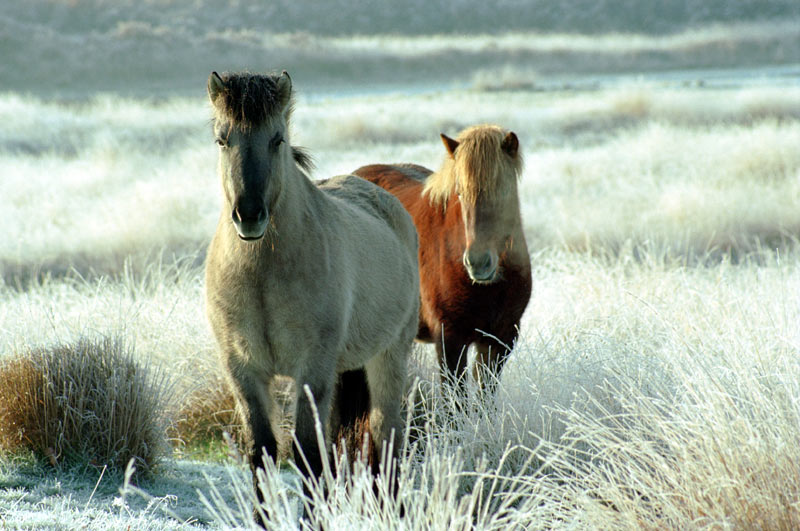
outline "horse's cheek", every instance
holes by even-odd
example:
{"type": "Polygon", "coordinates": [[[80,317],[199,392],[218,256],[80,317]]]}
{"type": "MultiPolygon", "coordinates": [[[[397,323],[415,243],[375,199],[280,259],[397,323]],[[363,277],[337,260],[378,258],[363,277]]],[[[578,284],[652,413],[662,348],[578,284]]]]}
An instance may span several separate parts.
{"type": "Polygon", "coordinates": [[[218,174],[221,180],[221,187],[224,200],[226,205],[232,205],[235,194],[233,188],[232,179],[228,167],[223,164],[222,157],[221,155],[218,170],[218,174]]]}

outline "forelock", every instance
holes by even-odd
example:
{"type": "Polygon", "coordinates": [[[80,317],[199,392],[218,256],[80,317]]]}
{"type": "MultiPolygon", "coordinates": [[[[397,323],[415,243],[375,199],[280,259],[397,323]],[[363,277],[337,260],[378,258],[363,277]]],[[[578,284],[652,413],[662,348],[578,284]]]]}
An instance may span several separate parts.
{"type": "Polygon", "coordinates": [[[247,72],[231,73],[226,72],[220,75],[223,82],[223,86],[213,103],[218,115],[242,126],[250,128],[260,126],[282,111],[277,86],[278,75],[266,74],[268,75],[252,74],[247,72]]]}
{"type": "Polygon", "coordinates": [[[519,152],[513,162],[504,154],[501,147],[506,131],[495,125],[480,125],[465,129],[457,137],[459,144],[456,150],[455,159],[447,157],[439,171],[431,175],[426,182],[424,192],[434,204],[445,205],[448,197],[457,190],[461,195],[463,201],[474,203],[480,193],[492,197],[508,179],[518,179],[521,173],[522,158],[519,152]]]}

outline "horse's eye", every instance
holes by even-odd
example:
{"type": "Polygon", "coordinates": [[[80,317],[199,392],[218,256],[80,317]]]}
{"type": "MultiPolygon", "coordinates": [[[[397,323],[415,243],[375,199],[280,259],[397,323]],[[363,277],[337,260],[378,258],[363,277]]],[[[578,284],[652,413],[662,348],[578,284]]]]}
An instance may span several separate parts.
{"type": "Polygon", "coordinates": [[[224,148],[225,146],[226,148],[228,144],[226,140],[222,138],[217,138],[215,141],[217,145],[224,148]]]}
{"type": "Polygon", "coordinates": [[[270,144],[272,148],[277,148],[280,144],[284,142],[282,135],[278,131],[272,139],[271,138],[270,144]]]}

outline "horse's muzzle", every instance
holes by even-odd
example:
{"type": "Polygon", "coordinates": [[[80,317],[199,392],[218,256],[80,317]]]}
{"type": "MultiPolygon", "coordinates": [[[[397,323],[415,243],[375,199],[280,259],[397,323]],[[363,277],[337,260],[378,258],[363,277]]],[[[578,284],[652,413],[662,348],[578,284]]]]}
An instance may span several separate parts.
{"type": "Polygon", "coordinates": [[[260,207],[251,211],[247,211],[236,206],[232,211],[232,220],[235,228],[240,239],[247,241],[253,241],[261,239],[264,235],[269,221],[268,213],[264,207],[260,207]]]}
{"type": "Polygon", "coordinates": [[[473,282],[487,284],[495,282],[498,278],[498,269],[499,259],[497,253],[491,251],[487,251],[483,253],[474,253],[467,249],[464,253],[462,260],[464,266],[470,278],[473,282]]]}

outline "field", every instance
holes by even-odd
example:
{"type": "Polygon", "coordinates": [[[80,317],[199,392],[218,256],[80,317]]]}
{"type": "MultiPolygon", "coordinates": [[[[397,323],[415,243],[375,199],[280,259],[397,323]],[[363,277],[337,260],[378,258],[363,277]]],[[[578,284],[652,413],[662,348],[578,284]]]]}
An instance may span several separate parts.
{"type": "MultiPolygon", "coordinates": [[[[36,448],[10,445],[15,429],[0,424],[0,526],[11,528],[211,529],[251,526],[250,474],[221,432],[232,420],[203,303],[203,258],[221,208],[215,154],[203,84],[210,68],[297,68],[292,144],[307,147],[315,160],[314,178],[324,178],[376,162],[415,162],[436,169],[445,153],[438,137],[477,123],[497,123],[518,133],[525,162],[519,195],[535,283],[517,343],[493,399],[448,417],[450,396],[440,386],[432,347],[416,344],[409,370],[409,439],[399,466],[402,505],[378,506],[361,471],[327,485],[330,499],[302,521],[298,478],[286,460],[268,474],[275,528],[382,529],[791,529],[800,527],[800,60],[795,4],[774,2],[778,26],[753,19],[747,6],[688,22],[656,16],[642,29],[604,13],[594,35],[576,6],[569,25],[545,34],[522,22],[495,36],[479,15],[446,32],[432,29],[450,16],[443,3],[415,30],[380,27],[371,35],[364,20],[354,18],[352,34],[327,33],[287,7],[293,25],[284,32],[255,37],[243,12],[226,12],[238,32],[216,24],[211,3],[154,2],[174,16],[168,24],[122,0],[113,12],[100,0],[48,3],[36,0],[0,21],[0,31],[28,27],[39,61],[17,78],[11,72],[26,61],[10,42],[0,95],[0,378],[0,418],[9,419],[34,393],[21,390],[26,366],[13,361],[48,352],[62,356],[85,348],[121,351],[149,391],[72,387],[72,394],[133,405],[144,394],[156,401],[149,416],[114,439],[123,447],[148,428],[147,460],[128,470],[94,454],[75,461],[65,440],[52,439],[36,448]],[[166,61],[158,46],[177,48],[174,64],[155,62],[153,78],[141,76],[150,57],[166,61]],[[76,57],[55,53],[81,41],[76,57]],[[91,13],[95,31],[83,27],[81,13],[91,13]]],[[[95,421],[73,411],[55,421],[90,426],[95,421]]],[[[371,19],[380,26],[403,14],[392,11],[371,19]]],[[[560,19],[548,10],[537,25],[560,19]]]]}
{"type": "MultiPolygon", "coordinates": [[[[800,89],[766,83],[742,88],[692,88],[643,83],[588,91],[477,91],[299,100],[293,141],[313,150],[319,176],[342,173],[368,162],[413,160],[436,168],[443,153],[434,131],[454,132],[470,123],[495,121],[518,132],[527,164],[519,188],[534,269],[534,294],[523,321],[521,337],[493,402],[444,425],[432,414],[418,447],[407,454],[403,494],[413,501],[423,491],[430,502],[407,515],[407,528],[469,525],[474,512],[477,526],[568,527],[792,527],[798,523],[800,365],[797,360],[800,278],[796,235],[800,226],[800,89]]],[[[57,104],[17,95],[3,99],[3,119],[19,147],[1,160],[4,234],[18,235],[3,242],[0,329],[5,352],[108,335],[120,337],[144,360],[169,372],[174,410],[198,387],[218,385],[214,349],[203,311],[202,254],[218,214],[215,152],[206,123],[208,108],[199,98],[150,102],[97,98],[81,104],[57,104]]],[[[247,491],[246,473],[233,461],[177,448],[141,486],[154,500],[130,490],[122,498],[120,474],[100,478],[101,469],[50,469],[22,456],[2,463],[3,522],[10,527],[100,525],[169,528],[228,524],[227,518],[243,518],[232,489],[247,491]],[[221,490],[217,506],[229,507],[235,516],[212,513],[198,498],[221,490]]],[[[426,398],[437,399],[432,350],[419,346],[412,369],[426,398]]],[[[337,527],[363,522],[370,510],[342,495],[338,513],[322,516],[337,527]]],[[[391,511],[383,521],[370,517],[371,525],[393,524],[391,511]]]]}

